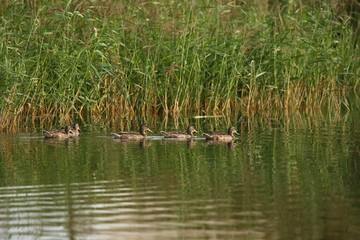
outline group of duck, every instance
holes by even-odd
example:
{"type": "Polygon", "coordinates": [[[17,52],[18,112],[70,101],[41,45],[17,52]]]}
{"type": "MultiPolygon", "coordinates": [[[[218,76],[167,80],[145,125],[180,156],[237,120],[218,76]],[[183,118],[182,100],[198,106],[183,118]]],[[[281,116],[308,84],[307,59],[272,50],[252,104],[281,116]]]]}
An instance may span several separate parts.
{"type": "Polygon", "coordinates": [[[43,132],[42,132],[46,139],[47,138],[65,139],[67,138],[76,137],[80,135],[80,131],[81,131],[80,127],[78,123],[75,123],[72,128],[70,125],[69,125],[58,130],[49,130],[51,131],[43,130],[43,132]]]}
{"type": "MultiPolygon", "coordinates": [[[[53,130],[49,131],[43,130],[43,135],[47,138],[52,138],[63,139],[75,137],[79,136],[81,130],[79,124],[75,123],[72,127],[69,125],[59,130],[53,130]]],[[[130,141],[139,140],[143,140],[147,138],[146,132],[154,133],[148,128],[146,124],[141,124],[139,132],[129,131],[131,132],[124,132],[112,133],[115,139],[126,140],[130,141]]],[[[233,126],[229,127],[227,132],[216,132],[204,133],[202,134],[207,140],[212,141],[218,141],[229,142],[234,141],[235,137],[234,134],[239,135],[236,130],[233,126]]],[[[194,133],[198,133],[193,126],[189,126],[185,132],[170,132],[160,131],[164,138],[183,139],[190,139],[194,138],[194,133]]]]}

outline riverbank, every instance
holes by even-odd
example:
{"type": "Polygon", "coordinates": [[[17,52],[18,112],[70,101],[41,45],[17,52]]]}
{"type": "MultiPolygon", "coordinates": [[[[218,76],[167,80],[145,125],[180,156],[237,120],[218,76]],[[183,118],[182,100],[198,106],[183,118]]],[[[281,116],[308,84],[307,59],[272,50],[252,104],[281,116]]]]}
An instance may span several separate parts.
{"type": "Polygon", "coordinates": [[[127,3],[91,1],[35,1],[31,2],[13,1],[4,4],[1,13],[0,43],[1,75],[0,92],[1,98],[0,129],[13,131],[25,125],[41,127],[67,123],[74,120],[90,123],[101,123],[107,126],[123,126],[128,122],[136,120],[155,122],[159,119],[174,119],[189,116],[223,116],[227,118],[252,120],[258,118],[281,122],[303,114],[309,117],[323,115],[336,121],[343,114],[352,110],[348,96],[356,96],[359,91],[360,59],[356,18],[339,2],[317,4],[309,0],[307,5],[258,3],[210,2],[206,5],[201,1],[187,1],[180,3],[168,1],[127,3]]]}

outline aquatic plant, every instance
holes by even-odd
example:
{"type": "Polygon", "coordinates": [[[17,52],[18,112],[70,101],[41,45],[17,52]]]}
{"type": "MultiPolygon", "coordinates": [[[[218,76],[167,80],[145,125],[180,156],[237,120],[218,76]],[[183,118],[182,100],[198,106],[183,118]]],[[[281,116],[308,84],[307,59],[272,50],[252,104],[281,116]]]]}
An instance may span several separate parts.
{"type": "Polygon", "coordinates": [[[341,113],[351,109],[347,98],[359,89],[360,66],[358,37],[353,15],[345,11],[347,7],[340,1],[332,1],[332,5],[315,1],[302,1],[303,4],[292,1],[282,1],[288,4],[252,1],[143,1],[60,1],[40,1],[5,1],[0,12],[0,60],[0,129],[15,130],[23,126],[39,127],[69,123],[73,118],[84,122],[101,123],[122,128],[132,121],[156,122],[160,119],[174,119],[186,116],[202,116],[215,115],[235,119],[242,117],[250,122],[257,118],[280,122],[302,114],[309,116],[326,115],[333,119],[340,119],[341,113]]]}

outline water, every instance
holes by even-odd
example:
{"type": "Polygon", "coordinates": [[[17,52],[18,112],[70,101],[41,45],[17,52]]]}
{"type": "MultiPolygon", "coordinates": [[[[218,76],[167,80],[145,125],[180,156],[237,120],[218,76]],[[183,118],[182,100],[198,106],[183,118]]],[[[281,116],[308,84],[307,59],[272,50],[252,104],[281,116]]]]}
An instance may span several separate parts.
{"type": "Polygon", "coordinates": [[[192,142],[162,141],[160,137],[151,137],[143,143],[133,142],[119,142],[106,134],[85,132],[78,139],[62,140],[45,140],[38,134],[0,135],[0,239],[322,239],[360,239],[360,134],[358,124],[350,125],[291,130],[277,129],[262,129],[250,132],[244,131],[233,145],[208,145],[203,138],[192,142]]]}

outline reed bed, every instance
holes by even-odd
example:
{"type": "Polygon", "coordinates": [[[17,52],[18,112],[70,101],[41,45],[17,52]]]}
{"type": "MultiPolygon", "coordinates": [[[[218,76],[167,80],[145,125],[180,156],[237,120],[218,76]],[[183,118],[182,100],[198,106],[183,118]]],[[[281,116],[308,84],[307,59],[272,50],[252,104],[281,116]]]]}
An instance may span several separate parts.
{"type": "Polygon", "coordinates": [[[352,108],[348,97],[359,91],[360,62],[358,28],[358,9],[355,1],[294,1],[271,2],[267,1],[142,1],[60,1],[16,1],[1,1],[0,40],[0,130],[16,131],[25,126],[40,127],[65,124],[75,120],[124,128],[132,123],[145,121],[152,125],[161,120],[174,120],[190,116],[221,116],[227,119],[246,119],[249,123],[258,119],[282,122],[304,114],[309,117],[323,115],[335,121],[352,108]]]}

